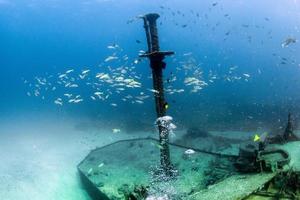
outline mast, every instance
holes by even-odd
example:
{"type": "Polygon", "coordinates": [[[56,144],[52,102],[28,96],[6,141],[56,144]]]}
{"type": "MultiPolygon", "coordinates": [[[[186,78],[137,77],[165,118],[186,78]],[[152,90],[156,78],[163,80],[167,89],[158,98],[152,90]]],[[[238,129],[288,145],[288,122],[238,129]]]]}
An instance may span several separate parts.
{"type": "MultiPolygon", "coordinates": [[[[164,117],[166,114],[166,106],[167,104],[164,97],[163,74],[163,70],[166,66],[166,63],[163,61],[166,56],[174,54],[174,52],[168,51],[162,52],[161,50],[160,52],[158,32],[157,29],[157,24],[156,22],[159,17],[159,15],[155,13],[151,13],[142,17],[146,34],[148,49],[148,51],[140,57],[148,57],[150,62],[150,66],[152,71],[153,83],[153,89],[158,92],[154,92],[155,104],[157,118],[164,117]]],[[[169,143],[169,130],[161,124],[161,123],[158,119],[159,140],[161,148],[160,149],[160,161],[162,169],[164,170],[166,175],[171,175],[172,163],[171,165],[169,146],[168,141],[169,143]]]]}

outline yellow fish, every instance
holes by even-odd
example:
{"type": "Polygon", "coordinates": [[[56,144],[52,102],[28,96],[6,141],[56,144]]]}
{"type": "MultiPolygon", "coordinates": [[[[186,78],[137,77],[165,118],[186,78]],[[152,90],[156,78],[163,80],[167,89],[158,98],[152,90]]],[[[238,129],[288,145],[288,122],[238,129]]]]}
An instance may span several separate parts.
{"type": "Polygon", "coordinates": [[[160,149],[163,149],[163,146],[159,145],[161,144],[151,142],[151,145],[155,146],[160,149]]]}
{"type": "Polygon", "coordinates": [[[168,103],[165,103],[164,106],[165,109],[167,110],[169,107],[168,103]]]}
{"type": "Polygon", "coordinates": [[[261,138],[260,137],[258,134],[255,134],[253,141],[255,142],[260,141],[261,138]]]}

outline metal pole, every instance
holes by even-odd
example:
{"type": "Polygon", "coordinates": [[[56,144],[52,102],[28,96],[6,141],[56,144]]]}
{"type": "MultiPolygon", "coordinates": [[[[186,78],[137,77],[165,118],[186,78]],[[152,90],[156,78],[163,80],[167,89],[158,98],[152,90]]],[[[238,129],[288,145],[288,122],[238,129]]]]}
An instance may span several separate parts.
{"type": "Polygon", "coordinates": [[[294,134],[294,129],[292,121],[292,116],[290,112],[288,115],[288,120],[286,128],[283,135],[283,138],[285,142],[299,140],[298,136],[297,138],[297,135],[294,134]]]}
{"type": "MultiPolygon", "coordinates": [[[[163,75],[163,70],[166,66],[166,62],[163,62],[165,56],[174,54],[174,52],[166,51],[168,52],[161,52],[159,48],[159,41],[156,21],[159,17],[159,15],[155,13],[151,13],[142,17],[144,21],[144,28],[145,28],[148,47],[148,52],[140,56],[143,57],[148,57],[150,61],[150,66],[152,70],[153,84],[153,88],[157,91],[154,95],[157,117],[162,117],[166,115],[166,104],[164,96],[163,75]]],[[[169,143],[168,145],[169,139],[169,130],[165,127],[158,123],[159,135],[159,140],[161,148],[160,151],[160,159],[161,165],[163,169],[167,175],[172,175],[171,171],[172,167],[170,158],[169,143]]]]}

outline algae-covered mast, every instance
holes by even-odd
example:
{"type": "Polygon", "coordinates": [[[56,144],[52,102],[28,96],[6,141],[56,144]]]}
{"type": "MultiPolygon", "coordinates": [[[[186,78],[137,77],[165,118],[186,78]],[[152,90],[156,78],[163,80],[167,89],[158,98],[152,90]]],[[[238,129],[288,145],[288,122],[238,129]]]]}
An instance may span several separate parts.
{"type": "MultiPolygon", "coordinates": [[[[148,47],[148,51],[140,57],[148,57],[150,61],[150,66],[152,70],[153,87],[156,92],[154,93],[156,110],[157,116],[159,118],[164,117],[166,114],[167,104],[164,97],[163,76],[162,70],[167,66],[164,61],[165,56],[174,54],[174,52],[167,51],[165,52],[160,51],[158,34],[156,21],[159,17],[159,15],[155,13],[151,13],[141,17],[144,21],[144,28],[145,28],[148,47]]],[[[169,138],[169,132],[168,128],[163,125],[162,122],[158,120],[159,137],[160,147],[161,145],[160,152],[160,157],[161,165],[163,169],[167,175],[172,175],[171,171],[172,167],[170,157],[169,144],[168,146],[169,138]]]]}

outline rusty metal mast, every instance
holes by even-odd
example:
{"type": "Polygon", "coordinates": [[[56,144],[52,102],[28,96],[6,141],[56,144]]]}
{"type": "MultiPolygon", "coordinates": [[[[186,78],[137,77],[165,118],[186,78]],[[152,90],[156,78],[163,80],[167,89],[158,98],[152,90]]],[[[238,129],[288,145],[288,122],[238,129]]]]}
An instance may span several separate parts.
{"type": "MultiPolygon", "coordinates": [[[[155,102],[157,117],[162,117],[166,115],[166,104],[164,96],[163,77],[163,70],[166,66],[166,63],[163,61],[166,56],[174,54],[174,52],[168,51],[164,52],[160,51],[158,33],[157,28],[157,24],[156,22],[159,17],[159,15],[155,13],[151,13],[142,17],[144,24],[144,28],[145,28],[148,47],[148,51],[140,57],[148,57],[150,61],[150,66],[152,70],[153,84],[153,88],[158,92],[154,94],[155,102]]],[[[160,148],[160,160],[162,168],[166,173],[170,175],[172,167],[170,158],[169,143],[168,145],[169,139],[169,130],[160,123],[158,123],[160,148]]]]}

